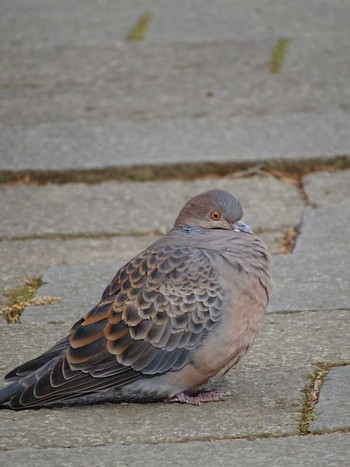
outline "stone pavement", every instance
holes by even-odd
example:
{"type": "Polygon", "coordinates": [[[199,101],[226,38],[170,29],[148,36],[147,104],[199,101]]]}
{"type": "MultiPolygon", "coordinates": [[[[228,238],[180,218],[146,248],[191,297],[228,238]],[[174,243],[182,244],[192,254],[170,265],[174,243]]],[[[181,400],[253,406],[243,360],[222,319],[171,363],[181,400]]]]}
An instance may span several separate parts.
{"type": "Polygon", "coordinates": [[[0,9],[0,208],[0,303],[7,302],[6,289],[18,288],[29,278],[42,276],[43,282],[35,297],[58,296],[61,302],[25,308],[19,324],[0,323],[0,374],[38,354],[65,334],[72,323],[96,303],[106,284],[126,260],[167,231],[184,201],[204,189],[219,187],[236,194],[245,209],[244,219],[263,237],[273,255],[273,291],[264,326],[248,356],[221,382],[234,393],[223,402],[193,406],[120,400],[111,392],[50,410],[15,412],[0,410],[0,464],[6,466],[34,465],[71,466],[141,465],[346,466],[350,455],[350,277],[350,83],[349,79],[350,1],[342,0],[279,1],[275,0],[180,0],[176,2],[131,0],[3,0],[0,9]],[[143,40],[135,43],[126,39],[144,14],[148,13],[143,40]]]}

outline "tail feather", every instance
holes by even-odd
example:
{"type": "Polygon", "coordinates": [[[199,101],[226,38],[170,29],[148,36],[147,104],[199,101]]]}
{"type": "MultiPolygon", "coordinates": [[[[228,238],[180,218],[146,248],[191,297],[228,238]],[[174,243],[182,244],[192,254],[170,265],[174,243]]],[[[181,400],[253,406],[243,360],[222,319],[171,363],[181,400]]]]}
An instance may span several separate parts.
{"type": "MultiPolygon", "coordinates": [[[[38,408],[50,405],[54,402],[61,402],[70,399],[94,393],[111,388],[120,388],[138,379],[142,376],[139,372],[136,372],[130,368],[116,367],[115,373],[109,373],[104,377],[95,377],[91,373],[78,370],[71,370],[63,354],[59,356],[43,365],[35,371],[11,383],[0,390],[0,408],[22,409],[31,408],[38,408]]],[[[114,357],[111,357],[115,363],[114,357]]]]}
{"type": "Polygon", "coordinates": [[[23,388],[21,384],[18,382],[14,382],[5,387],[0,390],[0,408],[9,408],[11,399],[16,396],[19,392],[22,392],[23,388]]]}

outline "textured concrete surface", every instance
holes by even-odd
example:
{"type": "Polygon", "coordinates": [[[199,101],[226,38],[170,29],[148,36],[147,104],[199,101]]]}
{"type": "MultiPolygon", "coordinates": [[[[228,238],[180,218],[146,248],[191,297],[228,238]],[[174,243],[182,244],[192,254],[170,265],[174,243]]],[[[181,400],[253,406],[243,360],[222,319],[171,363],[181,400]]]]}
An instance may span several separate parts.
{"type": "Polygon", "coordinates": [[[274,267],[275,286],[270,305],[271,310],[314,310],[332,308],[350,308],[350,291],[348,271],[350,266],[350,258],[348,244],[350,216],[349,170],[333,174],[316,173],[303,178],[303,186],[310,202],[319,207],[305,207],[299,227],[299,233],[294,250],[292,255],[276,257],[274,267]]]}
{"type": "Polygon", "coordinates": [[[0,374],[47,349],[67,332],[72,323],[94,305],[119,266],[168,229],[183,202],[203,189],[221,187],[237,195],[243,203],[246,219],[268,243],[273,256],[273,292],[264,325],[250,353],[220,384],[233,392],[224,402],[195,406],[122,400],[112,391],[51,409],[18,412],[0,411],[0,464],[6,466],[39,465],[145,465],[199,465],[298,465],[345,466],[350,456],[350,417],[348,399],[350,356],[350,289],[349,280],[350,170],[335,170],[350,167],[349,1],[339,0],[296,0],[292,9],[288,1],[266,0],[238,1],[182,0],[167,3],[160,0],[50,0],[3,0],[0,17],[0,180],[32,171],[52,183],[36,186],[27,179],[0,188],[0,289],[22,285],[25,279],[42,274],[44,281],[36,296],[57,295],[63,300],[54,304],[27,308],[19,325],[0,324],[0,374]],[[88,171],[101,170],[106,178],[135,165],[127,174],[143,180],[161,173],[169,181],[54,184],[61,171],[75,183],[77,173],[88,171]],[[279,168],[280,181],[258,169],[232,179],[231,170],[243,163],[261,161],[279,168]],[[143,40],[135,44],[125,39],[145,12],[150,13],[143,40]],[[326,365],[329,369],[318,394],[309,393],[316,371],[326,365]],[[221,163],[228,177],[216,178],[209,163],[221,163]],[[282,171],[295,164],[303,175],[299,180],[282,171]],[[187,180],[172,180],[171,163],[187,180]],[[307,173],[306,159],[314,159],[313,173],[307,173]],[[205,178],[195,180],[197,173],[207,173],[205,178]],[[298,231],[294,245],[291,230],[298,231]],[[313,401],[315,405],[306,408],[305,401],[313,401]],[[270,63],[279,64],[274,74],[270,63]]]}
{"type": "MultiPolygon", "coordinates": [[[[48,268],[60,265],[89,264],[97,264],[112,261],[124,263],[159,237],[152,235],[148,236],[118,236],[102,238],[86,238],[82,237],[69,239],[51,239],[15,240],[5,240],[0,243],[0,289],[7,289],[16,287],[30,277],[43,275],[48,268]]],[[[277,242],[271,234],[269,239],[271,247],[277,242]]]]}
{"type": "Polygon", "coordinates": [[[340,367],[332,368],[326,377],[323,384],[321,394],[316,409],[316,416],[310,427],[312,432],[320,432],[327,430],[347,429],[349,425],[350,415],[350,402],[348,397],[350,384],[350,366],[340,367]]]}
{"type": "Polygon", "coordinates": [[[176,5],[158,0],[102,0],[97,3],[93,0],[52,0],[49,5],[45,2],[38,0],[27,0],[24,5],[20,0],[4,0],[1,21],[1,43],[3,48],[13,45],[31,48],[43,44],[49,47],[67,45],[114,44],[124,38],[134,25],[140,15],[147,11],[153,14],[145,38],[145,42],[207,42],[224,41],[244,38],[254,40],[275,35],[305,38],[334,35],[341,37],[348,26],[349,10],[348,2],[342,0],[322,1],[313,0],[306,3],[301,0],[295,1],[295,8],[291,9],[288,3],[275,0],[251,0],[248,5],[245,0],[229,1],[219,0],[214,4],[209,0],[178,0],[176,5]],[[18,11],[25,13],[21,16],[15,16],[18,11]]]}
{"type": "Polygon", "coordinates": [[[334,206],[338,204],[348,206],[348,202],[350,182],[350,169],[335,173],[331,173],[327,172],[323,173],[311,174],[303,177],[303,187],[309,201],[312,205],[320,207],[334,206]]]}
{"type": "Polygon", "coordinates": [[[147,465],[152,466],[164,465],[196,467],[200,463],[210,463],[217,465],[224,465],[251,466],[251,467],[273,465],[284,467],[294,466],[301,467],[307,465],[325,467],[346,466],[348,461],[350,435],[346,433],[337,433],[321,436],[293,437],[275,439],[214,441],[207,442],[199,441],[189,441],[185,443],[165,443],[161,445],[112,445],[92,448],[88,447],[66,449],[62,448],[49,448],[44,450],[30,449],[21,449],[0,453],[0,458],[4,465],[21,466],[24,458],[29,463],[39,467],[48,465],[57,466],[73,466],[79,463],[85,466],[144,466],[147,458],[147,465]]]}
{"type": "Polygon", "coordinates": [[[244,219],[253,229],[264,230],[285,230],[299,222],[303,206],[303,203],[296,189],[271,177],[256,177],[251,179],[232,180],[223,178],[214,180],[199,180],[191,182],[172,181],[168,182],[131,183],[107,182],[95,185],[76,184],[12,187],[4,188],[1,193],[3,202],[0,208],[0,236],[7,238],[53,235],[69,235],[142,234],[152,232],[166,233],[172,226],[179,211],[186,201],[193,196],[208,189],[217,188],[224,189],[233,193],[240,199],[245,211],[244,219]],[[264,205],[259,207],[259,201],[264,197],[264,205]],[[14,210],[17,215],[13,216],[14,210]]]}
{"type": "MultiPolygon", "coordinates": [[[[162,120],[166,117],[161,115],[154,121],[147,121],[137,122],[126,120],[109,123],[102,125],[83,121],[54,124],[42,123],[34,128],[30,127],[3,126],[0,130],[0,150],[3,155],[0,160],[0,170],[66,171],[74,170],[120,168],[143,164],[159,164],[165,166],[170,163],[237,162],[256,162],[268,160],[279,161],[287,158],[295,161],[313,158],[320,159],[335,155],[345,155],[349,164],[348,149],[350,145],[350,126],[348,114],[340,111],[322,115],[315,113],[300,113],[285,115],[251,117],[195,118],[162,120]]],[[[26,108],[32,105],[22,101],[18,106],[26,108]]],[[[43,120],[49,118],[44,114],[43,120]]]]}
{"type": "Polygon", "coordinates": [[[350,265],[350,256],[347,252],[341,251],[320,253],[315,249],[317,251],[305,252],[298,255],[284,256],[277,257],[273,263],[274,279],[274,289],[271,295],[271,301],[269,307],[270,311],[287,311],[314,310],[334,308],[350,308],[349,280],[348,273],[350,265]]]}
{"type": "Polygon", "coordinates": [[[158,1],[144,2],[137,1],[67,2],[30,0],[24,4],[18,0],[5,3],[1,17],[1,37],[0,87],[2,96],[0,138],[0,170],[62,170],[116,167],[137,164],[216,161],[244,161],[287,158],[292,160],[337,155],[349,155],[350,133],[348,113],[350,101],[348,78],[350,34],[347,27],[350,8],[345,1],[301,2],[291,11],[286,2],[267,1],[239,2],[182,1],[180,6],[158,1]],[[135,44],[123,39],[147,10],[152,15],[143,42],[135,44]],[[290,40],[278,74],[271,73],[270,68],[274,48],[281,37],[290,40]]]}
{"type": "Polygon", "coordinates": [[[317,256],[337,255],[339,253],[345,257],[347,256],[347,251],[349,232],[348,228],[350,220],[350,214],[349,197],[345,196],[339,204],[325,207],[315,208],[308,208],[304,211],[299,228],[300,232],[294,251],[296,255],[301,255],[306,253],[317,260],[317,256]]]}

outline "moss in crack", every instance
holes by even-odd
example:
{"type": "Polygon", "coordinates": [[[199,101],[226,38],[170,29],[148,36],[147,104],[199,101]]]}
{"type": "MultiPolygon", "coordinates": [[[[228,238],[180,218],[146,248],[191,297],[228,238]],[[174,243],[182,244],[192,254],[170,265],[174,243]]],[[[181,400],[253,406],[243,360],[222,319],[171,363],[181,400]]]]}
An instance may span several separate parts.
{"type": "Polygon", "coordinates": [[[296,241],[298,234],[298,230],[294,227],[290,227],[287,231],[282,234],[279,235],[277,239],[278,245],[277,250],[277,254],[284,254],[291,253],[293,250],[295,246],[296,241]]]}
{"type": "Polygon", "coordinates": [[[33,298],[37,290],[42,284],[42,278],[39,276],[26,280],[22,286],[4,291],[4,295],[8,298],[8,303],[0,308],[0,315],[3,315],[7,322],[11,324],[19,322],[21,315],[25,307],[32,305],[39,305],[52,303],[60,298],[52,297],[33,298]]]}
{"type": "Polygon", "coordinates": [[[128,41],[141,41],[144,39],[149,23],[151,16],[150,12],[146,12],[138,18],[138,20],[134,26],[126,37],[127,42],[128,41]]]}
{"type": "Polygon", "coordinates": [[[20,304],[21,302],[29,300],[35,296],[36,290],[43,284],[41,275],[30,279],[27,279],[24,283],[24,285],[13,289],[9,289],[4,292],[4,294],[9,300],[12,305],[16,304],[20,304]]]}
{"type": "Polygon", "coordinates": [[[25,185],[54,183],[58,184],[71,183],[81,183],[94,184],[111,180],[129,182],[143,182],[157,180],[192,180],[210,176],[215,177],[232,176],[232,174],[237,173],[236,177],[256,174],[269,173],[278,178],[297,187],[300,183],[301,177],[310,173],[322,171],[333,172],[350,168],[350,155],[332,156],[327,158],[323,157],[298,160],[294,158],[286,159],[255,161],[209,162],[187,162],[181,163],[133,165],[122,167],[109,167],[102,169],[72,169],[68,171],[48,170],[0,171],[0,186],[25,185]]]}
{"type": "Polygon", "coordinates": [[[270,71],[275,74],[279,73],[285,60],[286,55],[288,46],[290,41],[290,39],[282,37],[278,39],[278,40],[272,51],[271,55],[271,59],[269,65],[270,71]]]}
{"type": "Polygon", "coordinates": [[[321,363],[318,367],[313,373],[308,376],[309,382],[303,390],[304,394],[304,398],[301,416],[299,424],[299,428],[300,434],[305,435],[310,433],[309,427],[315,415],[315,407],[318,401],[322,385],[325,377],[331,369],[333,365],[329,363],[321,363]]]}

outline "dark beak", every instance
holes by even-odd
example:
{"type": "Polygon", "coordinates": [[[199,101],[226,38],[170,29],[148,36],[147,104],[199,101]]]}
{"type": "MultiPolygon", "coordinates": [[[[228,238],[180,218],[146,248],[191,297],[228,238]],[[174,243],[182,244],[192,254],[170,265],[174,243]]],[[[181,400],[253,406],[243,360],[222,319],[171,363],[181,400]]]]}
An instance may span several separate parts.
{"type": "Polygon", "coordinates": [[[237,221],[233,224],[234,230],[235,231],[239,231],[250,234],[254,234],[254,233],[251,227],[243,222],[244,221],[237,221]]]}

